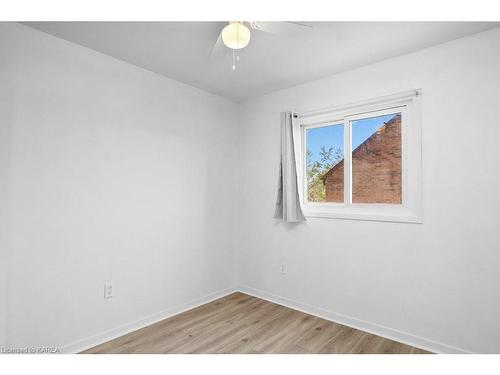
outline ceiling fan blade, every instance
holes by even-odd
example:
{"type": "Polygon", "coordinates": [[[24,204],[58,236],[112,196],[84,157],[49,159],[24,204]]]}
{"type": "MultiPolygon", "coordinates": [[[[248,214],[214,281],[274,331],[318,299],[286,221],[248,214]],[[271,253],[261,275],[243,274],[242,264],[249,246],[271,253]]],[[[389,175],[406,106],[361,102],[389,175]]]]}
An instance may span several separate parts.
{"type": "Polygon", "coordinates": [[[287,21],[283,22],[269,22],[253,21],[248,23],[252,29],[273,34],[291,34],[301,32],[314,30],[312,26],[298,22],[287,21]]]}
{"type": "Polygon", "coordinates": [[[219,34],[218,38],[210,54],[209,59],[212,60],[221,58],[226,55],[229,49],[223,43],[221,34],[219,34]]]}

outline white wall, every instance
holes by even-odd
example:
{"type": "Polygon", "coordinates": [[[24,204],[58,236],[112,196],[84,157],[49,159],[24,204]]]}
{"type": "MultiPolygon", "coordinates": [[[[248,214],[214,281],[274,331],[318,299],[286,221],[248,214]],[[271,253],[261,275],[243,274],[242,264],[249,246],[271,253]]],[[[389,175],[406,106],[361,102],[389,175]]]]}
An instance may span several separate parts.
{"type": "Polygon", "coordinates": [[[11,113],[10,98],[7,91],[9,91],[5,63],[7,60],[0,58],[0,346],[6,346],[6,322],[7,302],[6,298],[7,290],[7,265],[6,267],[7,259],[8,237],[9,234],[7,212],[7,182],[9,161],[11,113]]]}
{"type": "Polygon", "coordinates": [[[243,103],[240,109],[240,180],[241,198],[238,262],[238,283],[252,292],[332,314],[385,333],[394,334],[436,350],[449,351],[500,352],[500,296],[498,223],[500,180],[499,158],[500,118],[498,95],[500,88],[500,29],[491,31],[275,93],[243,103]],[[272,219],[274,207],[279,155],[279,113],[284,110],[307,111],[396,93],[417,88],[423,89],[423,160],[424,224],[407,224],[329,219],[311,219],[304,224],[284,225],[272,219]],[[288,274],[280,275],[279,262],[286,262],[288,274]]]}
{"type": "Polygon", "coordinates": [[[234,285],[233,259],[234,237],[227,234],[234,232],[236,187],[236,128],[238,107],[235,103],[20,25],[1,23],[0,28],[2,159],[1,170],[2,184],[9,184],[1,192],[3,201],[9,196],[10,245],[8,249],[8,315],[7,346],[66,345],[138,319],[185,304],[234,285]],[[103,300],[103,284],[109,281],[114,283],[114,299],[103,300]],[[9,115],[5,108],[11,109],[12,121],[4,121],[9,115]]]}

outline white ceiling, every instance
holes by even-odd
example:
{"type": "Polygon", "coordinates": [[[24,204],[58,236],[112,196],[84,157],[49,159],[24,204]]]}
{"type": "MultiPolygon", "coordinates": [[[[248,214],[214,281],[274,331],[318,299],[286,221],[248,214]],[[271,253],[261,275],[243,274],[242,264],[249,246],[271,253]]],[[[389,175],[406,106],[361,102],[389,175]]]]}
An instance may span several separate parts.
{"type": "Polygon", "coordinates": [[[229,51],[223,58],[212,60],[208,58],[220,31],[226,24],[222,22],[30,22],[24,24],[32,27],[166,76],[237,101],[248,99],[347,70],[418,50],[465,36],[500,26],[497,22],[307,22],[314,28],[310,31],[278,35],[253,32],[249,46],[241,51],[237,71],[231,70],[231,55],[229,51]]]}

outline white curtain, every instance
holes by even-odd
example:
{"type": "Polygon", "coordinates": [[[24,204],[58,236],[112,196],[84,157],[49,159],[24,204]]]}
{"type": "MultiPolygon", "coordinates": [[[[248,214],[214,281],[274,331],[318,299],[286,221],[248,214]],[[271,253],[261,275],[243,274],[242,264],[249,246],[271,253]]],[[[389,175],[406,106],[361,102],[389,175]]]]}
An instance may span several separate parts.
{"type": "Polygon", "coordinates": [[[286,222],[300,222],[305,220],[301,207],[301,193],[298,187],[300,185],[298,179],[301,174],[297,163],[300,159],[300,127],[298,115],[290,112],[284,112],[281,116],[281,157],[279,173],[278,191],[274,218],[281,219],[286,222]]]}

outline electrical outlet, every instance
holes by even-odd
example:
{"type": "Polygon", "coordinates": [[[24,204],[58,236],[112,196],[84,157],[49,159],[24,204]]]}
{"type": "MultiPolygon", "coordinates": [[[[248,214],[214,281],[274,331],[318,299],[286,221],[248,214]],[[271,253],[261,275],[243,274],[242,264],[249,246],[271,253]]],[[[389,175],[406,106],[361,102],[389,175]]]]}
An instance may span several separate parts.
{"type": "Polygon", "coordinates": [[[113,294],[112,283],[106,283],[104,286],[104,299],[108,299],[113,297],[113,294]]]}
{"type": "Polygon", "coordinates": [[[283,263],[281,263],[280,266],[280,273],[282,274],[286,274],[286,265],[283,263]]]}

